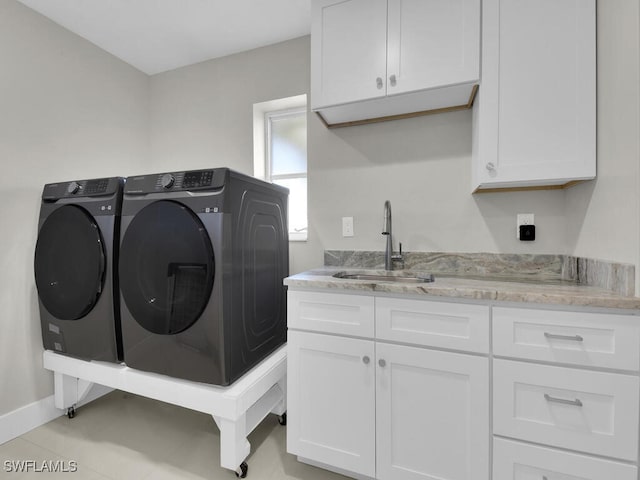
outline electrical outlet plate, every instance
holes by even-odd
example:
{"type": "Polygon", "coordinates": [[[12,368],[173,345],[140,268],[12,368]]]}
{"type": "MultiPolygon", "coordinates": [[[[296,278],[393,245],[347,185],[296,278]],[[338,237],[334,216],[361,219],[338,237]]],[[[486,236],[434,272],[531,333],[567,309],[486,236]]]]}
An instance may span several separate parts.
{"type": "Polygon", "coordinates": [[[522,225],[533,225],[535,224],[534,215],[533,213],[530,213],[526,214],[517,214],[517,215],[516,237],[519,241],[520,237],[520,231],[519,227],[522,225]]]}
{"type": "Polygon", "coordinates": [[[353,237],[354,235],[354,226],[353,217],[342,217],[342,233],[343,237],[353,237]]]}

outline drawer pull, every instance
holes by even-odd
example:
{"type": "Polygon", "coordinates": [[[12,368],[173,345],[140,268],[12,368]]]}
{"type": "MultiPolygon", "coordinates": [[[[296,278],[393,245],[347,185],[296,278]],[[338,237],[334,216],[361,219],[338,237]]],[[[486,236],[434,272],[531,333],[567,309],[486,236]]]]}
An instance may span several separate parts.
{"type": "Polygon", "coordinates": [[[566,335],[556,334],[545,332],[544,331],[544,336],[549,339],[553,339],[568,340],[572,341],[581,342],[584,340],[582,336],[578,335],[566,335]]]}
{"type": "Polygon", "coordinates": [[[544,397],[546,401],[551,402],[581,407],[583,406],[583,404],[580,399],[570,400],[553,397],[545,393],[544,397]]]}

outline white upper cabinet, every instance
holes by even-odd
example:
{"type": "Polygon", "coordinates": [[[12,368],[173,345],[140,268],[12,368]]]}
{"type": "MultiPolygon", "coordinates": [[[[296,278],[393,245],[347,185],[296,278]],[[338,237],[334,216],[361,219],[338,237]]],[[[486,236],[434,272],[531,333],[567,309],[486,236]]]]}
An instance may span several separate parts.
{"type": "MultiPolygon", "coordinates": [[[[464,0],[388,0],[387,76],[387,95],[391,95],[464,83],[472,84],[478,82],[479,72],[480,5],[478,1],[464,0]]],[[[461,100],[468,101],[468,96],[461,100]]]]}
{"type": "Polygon", "coordinates": [[[471,104],[479,74],[480,0],[312,0],[311,58],[311,105],[329,125],[356,122],[454,107],[467,109],[471,104]]]}
{"type": "Polygon", "coordinates": [[[595,0],[483,0],[482,49],[482,78],[480,90],[474,108],[473,169],[473,190],[515,187],[565,186],[575,181],[595,178],[596,172],[596,33],[595,0]]]}
{"type": "Polygon", "coordinates": [[[314,1],[312,19],[312,73],[318,80],[312,82],[312,104],[313,108],[380,97],[385,95],[386,73],[386,48],[387,0],[360,0],[336,1],[314,1]]]}

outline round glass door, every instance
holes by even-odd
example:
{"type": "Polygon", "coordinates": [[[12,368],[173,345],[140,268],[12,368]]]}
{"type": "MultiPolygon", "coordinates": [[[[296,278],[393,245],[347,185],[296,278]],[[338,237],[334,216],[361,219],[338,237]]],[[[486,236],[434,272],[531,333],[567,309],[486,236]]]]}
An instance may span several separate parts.
{"type": "Polygon", "coordinates": [[[122,295],[127,307],[137,322],[145,329],[157,334],[176,334],[188,328],[199,318],[207,304],[212,291],[214,275],[214,258],[212,245],[202,222],[190,209],[174,201],[162,200],[150,204],[137,213],[130,223],[123,238],[120,250],[120,283],[122,295]]]}
{"type": "Polygon", "coordinates": [[[51,213],[44,222],[39,232],[36,246],[34,263],[36,284],[40,301],[52,315],[61,320],[78,320],[90,312],[99,299],[104,283],[106,260],[103,243],[99,228],[88,212],[79,206],[65,205],[51,213]]]}

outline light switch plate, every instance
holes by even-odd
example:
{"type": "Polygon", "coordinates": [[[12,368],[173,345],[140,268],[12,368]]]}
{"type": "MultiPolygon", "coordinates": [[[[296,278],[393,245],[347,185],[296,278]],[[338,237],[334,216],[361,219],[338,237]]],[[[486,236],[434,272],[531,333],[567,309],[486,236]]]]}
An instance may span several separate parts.
{"type": "Polygon", "coordinates": [[[342,217],[342,233],[343,237],[353,237],[354,235],[354,226],[353,217],[342,217]]]}

